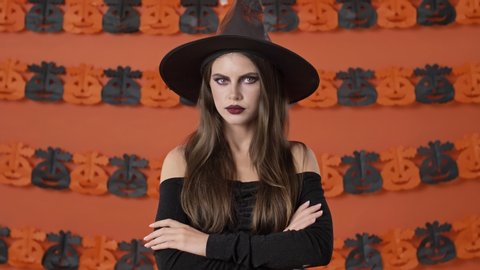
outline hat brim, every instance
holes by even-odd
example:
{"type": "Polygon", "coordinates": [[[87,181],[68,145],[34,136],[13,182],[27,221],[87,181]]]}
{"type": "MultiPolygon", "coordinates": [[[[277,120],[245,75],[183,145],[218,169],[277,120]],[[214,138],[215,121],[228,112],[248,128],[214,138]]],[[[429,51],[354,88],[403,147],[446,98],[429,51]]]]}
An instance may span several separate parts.
{"type": "Polygon", "coordinates": [[[289,102],[293,103],[305,98],[314,92],[317,88],[319,84],[319,77],[315,68],[307,61],[297,54],[283,47],[268,41],[233,35],[216,35],[186,43],[175,48],[165,55],[159,66],[160,74],[168,87],[182,97],[194,103],[197,101],[202,80],[202,76],[200,72],[201,65],[205,58],[214,53],[223,50],[247,50],[256,52],[263,56],[270,61],[277,67],[281,74],[283,84],[287,91],[289,102]]]}

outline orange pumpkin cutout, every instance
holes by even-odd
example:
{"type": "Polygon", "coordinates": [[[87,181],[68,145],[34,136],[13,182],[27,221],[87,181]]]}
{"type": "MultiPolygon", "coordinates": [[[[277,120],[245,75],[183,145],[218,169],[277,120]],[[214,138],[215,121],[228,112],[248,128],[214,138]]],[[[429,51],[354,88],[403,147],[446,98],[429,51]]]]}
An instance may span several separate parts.
{"type": "Polygon", "coordinates": [[[89,152],[83,155],[81,154],[73,154],[73,161],[75,164],[79,164],[71,173],[71,179],[70,188],[75,191],[84,194],[99,195],[107,193],[107,186],[108,176],[104,169],[98,165],[106,166],[109,161],[107,157],[101,155],[96,152],[89,152]]]}
{"type": "Polygon", "coordinates": [[[461,0],[457,3],[456,8],[456,22],[460,23],[461,24],[480,24],[480,0],[461,0]]]}
{"type": "Polygon", "coordinates": [[[71,67],[67,68],[67,74],[65,78],[65,82],[63,98],[66,102],[74,104],[88,104],[88,105],[100,103],[101,101],[101,97],[102,85],[100,80],[102,76],[103,72],[101,69],[97,69],[90,65],[82,64],[77,67],[71,67]]]}
{"type": "Polygon", "coordinates": [[[64,22],[63,29],[67,32],[78,34],[88,34],[97,33],[102,31],[102,19],[103,15],[99,8],[102,4],[102,1],[98,0],[66,0],[66,11],[64,17],[64,22]]]}
{"type": "Polygon", "coordinates": [[[453,73],[458,76],[454,84],[455,92],[455,100],[462,103],[480,103],[480,63],[478,64],[469,64],[453,69],[453,73]]]}
{"type": "Polygon", "coordinates": [[[334,72],[327,72],[319,70],[318,71],[320,78],[320,82],[319,86],[314,93],[305,99],[303,99],[297,103],[301,106],[312,108],[318,107],[321,108],[331,107],[337,104],[338,100],[337,93],[337,89],[334,83],[334,79],[336,75],[334,72]]]}
{"type": "Polygon", "coordinates": [[[142,84],[142,88],[141,103],[147,106],[154,107],[173,107],[179,104],[180,99],[178,95],[177,95],[167,87],[160,77],[158,71],[144,71],[143,74],[143,78],[145,79],[142,84]]]}
{"type": "Polygon", "coordinates": [[[335,0],[298,0],[298,11],[299,23],[298,28],[303,31],[327,31],[335,29],[338,27],[338,12],[334,9],[335,0]]]}
{"type": "Polygon", "coordinates": [[[33,269],[43,269],[42,262],[42,258],[44,254],[44,250],[40,242],[43,242],[46,238],[46,234],[33,228],[29,227],[24,229],[12,229],[11,233],[11,237],[15,239],[10,246],[8,252],[9,261],[7,262],[11,265],[15,267],[33,269]]]}
{"type": "Polygon", "coordinates": [[[410,160],[416,156],[416,148],[409,148],[405,149],[403,146],[399,146],[380,153],[380,159],[385,163],[381,171],[381,173],[383,180],[383,185],[384,189],[392,191],[405,190],[412,189],[419,185],[421,181],[418,167],[410,160]]]}
{"type": "Polygon", "coordinates": [[[25,12],[23,6],[26,1],[24,0],[0,0],[0,32],[17,32],[22,31],[25,27],[25,12]]]}
{"type": "Polygon", "coordinates": [[[412,69],[406,69],[400,68],[392,67],[387,69],[378,71],[376,73],[376,77],[380,80],[377,86],[377,90],[378,94],[377,103],[383,105],[389,106],[398,105],[406,105],[411,104],[415,102],[415,88],[411,81],[407,78],[412,74],[412,69]]]}
{"type": "Polygon", "coordinates": [[[31,179],[32,167],[27,158],[34,156],[34,149],[25,146],[21,143],[15,143],[10,145],[0,145],[0,154],[2,154],[0,157],[0,183],[5,184],[16,186],[27,186],[31,184],[31,179]]]}
{"type": "Polygon", "coordinates": [[[387,28],[408,28],[414,26],[417,22],[417,15],[416,8],[410,1],[406,0],[381,0],[378,8],[377,9],[378,18],[377,23],[380,27],[387,28]]]}
{"type": "Polygon", "coordinates": [[[117,242],[112,240],[108,241],[105,236],[97,236],[95,237],[85,237],[82,244],[86,249],[83,250],[80,260],[79,270],[107,270],[114,269],[116,261],[114,254],[110,251],[115,251],[117,248],[117,242]]]}
{"type": "Polygon", "coordinates": [[[18,100],[22,99],[25,95],[25,79],[22,77],[21,72],[25,72],[27,69],[27,65],[21,64],[18,60],[8,59],[0,63],[0,100],[18,100]]]}
{"type": "Polygon", "coordinates": [[[386,234],[382,238],[384,245],[380,249],[382,254],[383,266],[385,270],[407,270],[416,268],[419,265],[416,254],[416,249],[410,242],[406,241],[412,239],[414,235],[414,230],[409,230],[395,229],[386,234]]]}
{"type": "Polygon", "coordinates": [[[162,160],[158,160],[151,159],[149,162],[150,172],[147,179],[147,196],[159,199],[159,192],[160,178],[161,170],[163,159],[162,160]]]}
{"type": "Polygon", "coordinates": [[[453,224],[453,229],[459,233],[455,239],[455,245],[457,253],[457,257],[464,259],[471,259],[476,257],[480,257],[480,216],[472,216],[462,221],[458,221],[453,224]]]}
{"type": "Polygon", "coordinates": [[[158,35],[162,34],[167,35],[175,34],[179,32],[179,26],[180,16],[177,11],[180,2],[176,0],[143,0],[142,4],[144,7],[142,13],[140,25],[140,31],[147,34],[158,35]]]}
{"type": "Polygon", "coordinates": [[[459,171],[459,176],[464,179],[480,179],[480,135],[477,133],[464,137],[466,138],[459,140],[455,142],[455,147],[457,150],[461,150],[461,152],[457,158],[457,163],[459,171]]]}
{"type": "Polygon", "coordinates": [[[345,258],[342,254],[344,241],[339,239],[334,239],[334,248],[332,256],[330,263],[326,266],[312,267],[310,267],[306,269],[313,270],[344,270],[345,268],[345,258]]]}
{"type": "Polygon", "coordinates": [[[338,170],[332,167],[338,167],[341,163],[340,157],[328,154],[322,154],[317,158],[319,163],[322,180],[322,187],[324,190],[325,197],[334,197],[340,195],[343,191],[343,179],[341,175],[338,170]]]}

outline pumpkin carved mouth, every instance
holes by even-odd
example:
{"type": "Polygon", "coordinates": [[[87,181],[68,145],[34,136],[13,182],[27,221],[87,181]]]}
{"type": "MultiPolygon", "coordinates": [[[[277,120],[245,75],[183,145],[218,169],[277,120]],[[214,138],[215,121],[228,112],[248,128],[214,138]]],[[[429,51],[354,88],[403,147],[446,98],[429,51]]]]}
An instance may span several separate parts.
{"type": "Polygon", "coordinates": [[[0,25],[8,26],[13,25],[15,24],[15,20],[14,22],[6,21],[0,21],[0,25]]]}
{"type": "Polygon", "coordinates": [[[89,28],[93,26],[95,24],[91,23],[73,23],[74,26],[78,28],[89,28]]]}

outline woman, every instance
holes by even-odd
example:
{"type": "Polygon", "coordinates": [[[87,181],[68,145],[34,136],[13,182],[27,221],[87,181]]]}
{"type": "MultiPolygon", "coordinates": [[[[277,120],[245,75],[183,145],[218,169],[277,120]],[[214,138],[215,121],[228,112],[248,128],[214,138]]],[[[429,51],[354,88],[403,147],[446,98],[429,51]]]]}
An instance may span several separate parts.
{"type": "Polygon", "coordinates": [[[289,269],[328,264],[332,253],[333,234],[331,216],[321,188],[319,169],[313,152],[301,142],[290,142],[286,139],[288,103],[296,102],[312,93],[318,85],[318,75],[313,67],[301,57],[286,49],[270,42],[263,28],[262,22],[257,20],[262,9],[257,1],[238,1],[226,16],[220,27],[218,35],[189,43],[176,48],[166,55],[160,66],[161,75],[169,87],[183,97],[197,103],[201,113],[199,128],[188,139],[186,144],[175,148],[165,158],[161,174],[160,199],[156,222],[150,225],[157,230],[145,237],[147,247],[154,249],[158,266],[161,270],[170,269],[289,269]]]}

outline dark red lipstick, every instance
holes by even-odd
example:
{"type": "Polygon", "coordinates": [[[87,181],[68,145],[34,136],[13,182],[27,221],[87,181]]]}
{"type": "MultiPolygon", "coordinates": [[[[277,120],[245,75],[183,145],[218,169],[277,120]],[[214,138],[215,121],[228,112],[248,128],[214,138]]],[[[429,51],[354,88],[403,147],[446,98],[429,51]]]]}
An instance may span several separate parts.
{"type": "Polygon", "coordinates": [[[227,111],[232,114],[239,114],[245,110],[243,107],[236,105],[231,105],[227,107],[226,106],[227,111]]]}

